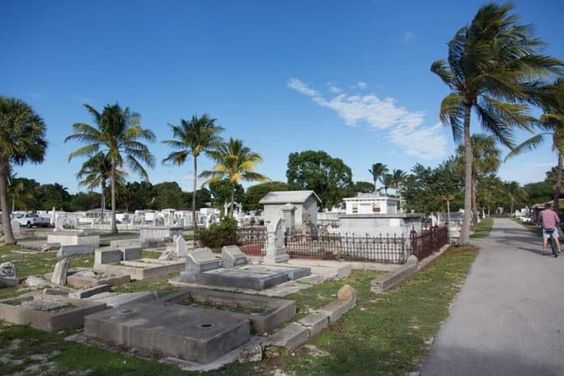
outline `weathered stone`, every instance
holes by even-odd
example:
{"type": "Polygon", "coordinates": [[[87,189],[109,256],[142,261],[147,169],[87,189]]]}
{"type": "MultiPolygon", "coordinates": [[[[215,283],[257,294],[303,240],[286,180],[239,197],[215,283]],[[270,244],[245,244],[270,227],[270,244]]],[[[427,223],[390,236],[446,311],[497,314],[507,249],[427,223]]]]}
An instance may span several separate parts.
{"type": "Polygon", "coordinates": [[[91,245],[95,248],[100,246],[100,235],[81,235],[75,232],[62,232],[50,233],[47,238],[47,243],[58,243],[62,246],[71,245],[91,245]]]}
{"type": "Polygon", "coordinates": [[[289,324],[284,328],[275,333],[268,342],[269,345],[277,347],[283,347],[291,351],[302,345],[308,341],[310,337],[309,334],[309,330],[303,326],[294,322],[289,324]]]}
{"type": "Polygon", "coordinates": [[[10,262],[5,262],[0,265],[0,286],[13,286],[18,284],[18,280],[16,276],[16,270],[15,265],[10,262]]]}
{"type": "Polygon", "coordinates": [[[117,240],[111,240],[110,243],[110,247],[116,249],[118,249],[124,247],[141,247],[141,243],[139,239],[121,239],[117,240]]]}
{"type": "Polygon", "coordinates": [[[307,315],[297,322],[308,329],[311,337],[317,336],[324,329],[328,327],[329,323],[329,318],[323,313],[314,312],[307,315]]]}
{"type": "Polygon", "coordinates": [[[262,360],[262,348],[260,344],[255,344],[248,346],[242,350],[241,351],[238,356],[238,359],[239,363],[243,363],[258,362],[262,360]]]}
{"type": "Polygon", "coordinates": [[[84,289],[79,290],[69,293],[69,297],[72,298],[79,299],[83,299],[103,292],[107,292],[111,291],[111,285],[109,284],[100,284],[102,285],[98,285],[84,289]]]}
{"type": "Polygon", "coordinates": [[[12,232],[15,238],[19,238],[20,236],[20,224],[18,220],[12,218],[11,223],[12,232]]]}
{"type": "Polygon", "coordinates": [[[238,246],[234,245],[230,245],[222,247],[222,263],[224,267],[229,267],[229,268],[237,266],[244,265],[247,263],[247,259],[244,253],[240,250],[238,246]]]}
{"type": "Polygon", "coordinates": [[[141,259],[142,257],[142,251],[141,247],[131,246],[124,246],[119,249],[122,251],[123,255],[123,259],[124,261],[141,259]]]}
{"type": "Polygon", "coordinates": [[[376,279],[371,282],[371,291],[378,294],[382,293],[388,290],[397,286],[402,282],[414,275],[417,271],[418,264],[413,262],[409,262],[394,270],[376,279]]]}
{"type": "Polygon", "coordinates": [[[68,257],[78,255],[88,255],[93,254],[95,250],[95,246],[92,244],[82,244],[78,245],[61,245],[57,253],[57,257],[60,258],[68,257]]]}
{"type": "Polygon", "coordinates": [[[175,260],[177,259],[177,255],[175,250],[171,250],[169,249],[162,252],[158,259],[161,260],[175,260]]]}
{"type": "Polygon", "coordinates": [[[42,245],[40,250],[43,252],[45,252],[53,250],[57,250],[59,249],[61,245],[58,243],[46,243],[42,245]]]}
{"type": "Polygon", "coordinates": [[[146,302],[155,300],[157,296],[155,292],[147,291],[141,291],[143,292],[127,293],[113,293],[107,294],[110,296],[101,296],[95,295],[87,299],[105,303],[107,307],[113,308],[117,308],[127,304],[146,302]]]}
{"type": "Polygon", "coordinates": [[[286,262],[289,260],[289,256],[286,252],[284,241],[284,222],[281,218],[275,223],[269,223],[267,226],[267,234],[266,255],[264,258],[264,263],[273,263],[286,262]]]}
{"type": "Polygon", "coordinates": [[[165,226],[149,226],[140,228],[140,239],[142,243],[148,241],[154,240],[163,241],[171,241],[177,237],[182,235],[183,231],[183,227],[165,226]]]}
{"type": "Polygon", "coordinates": [[[118,263],[123,260],[123,254],[121,250],[112,249],[108,250],[95,250],[95,264],[109,264],[118,263]]]}
{"type": "Polygon", "coordinates": [[[54,284],[60,285],[62,286],[66,284],[66,277],[68,266],[68,260],[69,259],[65,258],[60,261],[56,263],[52,277],[51,282],[54,284]]]}
{"type": "Polygon", "coordinates": [[[338,300],[343,302],[347,302],[351,301],[356,302],[357,298],[357,294],[356,290],[349,285],[345,285],[339,289],[337,294],[337,298],[338,300]]]}
{"type": "Polygon", "coordinates": [[[216,269],[220,267],[220,260],[215,258],[210,248],[198,248],[187,252],[186,257],[186,271],[182,274],[186,276],[197,274],[202,272],[211,270],[216,269]]]}
{"type": "Polygon", "coordinates": [[[337,322],[346,312],[353,308],[357,304],[354,301],[344,302],[336,300],[327,305],[323,306],[318,312],[327,316],[330,324],[337,322]]]}
{"type": "Polygon", "coordinates": [[[27,277],[24,283],[26,287],[33,289],[36,289],[45,287],[49,285],[48,281],[47,281],[41,277],[37,276],[31,276],[27,277]]]}

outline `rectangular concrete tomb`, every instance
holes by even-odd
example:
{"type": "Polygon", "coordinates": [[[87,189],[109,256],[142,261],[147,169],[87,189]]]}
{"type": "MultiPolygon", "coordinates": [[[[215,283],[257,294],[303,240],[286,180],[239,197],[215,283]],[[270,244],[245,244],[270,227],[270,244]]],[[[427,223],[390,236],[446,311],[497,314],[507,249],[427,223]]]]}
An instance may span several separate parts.
{"type": "Polygon", "coordinates": [[[243,265],[247,264],[247,259],[244,253],[240,250],[238,246],[234,245],[230,245],[222,247],[222,263],[223,267],[231,267],[243,265]]]}
{"type": "Polygon", "coordinates": [[[250,270],[244,270],[240,268],[221,268],[199,273],[196,277],[198,282],[210,285],[257,290],[263,290],[283,283],[289,280],[288,275],[283,272],[257,268],[250,270]]]}
{"type": "Polygon", "coordinates": [[[249,341],[250,337],[250,327],[249,320],[228,312],[160,302],[160,304],[154,303],[138,303],[119,308],[109,310],[88,316],[85,322],[85,334],[90,337],[117,345],[148,351],[199,363],[208,363],[249,341]]]}
{"type": "Polygon", "coordinates": [[[115,286],[131,282],[130,281],[129,275],[124,275],[120,276],[103,273],[98,273],[86,268],[75,268],[77,269],[72,269],[67,272],[67,285],[76,289],[81,289],[103,284],[107,284],[115,286]]]}
{"type": "Polygon", "coordinates": [[[57,258],[61,258],[73,256],[89,255],[93,254],[95,250],[95,246],[92,244],[80,244],[78,245],[61,245],[57,253],[57,258]]]}
{"type": "Polygon", "coordinates": [[[33,294],[12,298],[0,300],[0,319],[18,325],[29,325],[34,328],[46,331],[58,331],[64,329],[80,327],[83,325],[85,316],[105,309],[106,305],[103,303],[69,298],[65,296],[33,294]]]}
{"type": "Polygon", "coordinates": [[[96,272],[104,272],[104,273],[118,276],[129,275],[132,280],[141,280],[163,276],[172,273],[181,272],[184,268],[185,264],[184,261],[170,261],[147,258],[144,258],[133,261],[122,261],[117,264],[94,264],[93,270],[96,272]]]}
{"type": "Polygon", "coordinates": [[[92,245],[96,248],[100,246],[100,235],[83,235],[76,232],[55,232],[47,235],[47,243],[58,243],[62,246],[67,245],[83,245],[87,244],[92,245]]]}

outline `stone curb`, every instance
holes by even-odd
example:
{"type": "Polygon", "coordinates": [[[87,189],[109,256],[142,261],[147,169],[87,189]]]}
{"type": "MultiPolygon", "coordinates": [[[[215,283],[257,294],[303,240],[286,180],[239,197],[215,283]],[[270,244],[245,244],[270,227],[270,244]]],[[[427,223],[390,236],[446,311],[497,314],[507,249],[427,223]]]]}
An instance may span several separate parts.
{"type": "Polygon", "coordinates": [[[418,262],[416,257],[410,256],[405,264],[390,272],[376,279],[371,282],[371,292],[379,294],[383,293],[395,287],[412,276],[417,272],[418,268],[418,262]]]}

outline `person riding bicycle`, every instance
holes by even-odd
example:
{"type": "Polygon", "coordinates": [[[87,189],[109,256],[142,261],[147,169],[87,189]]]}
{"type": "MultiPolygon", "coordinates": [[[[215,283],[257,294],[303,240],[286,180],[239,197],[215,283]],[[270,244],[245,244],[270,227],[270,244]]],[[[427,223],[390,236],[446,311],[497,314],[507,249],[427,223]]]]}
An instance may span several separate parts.
{"type": "Polygon", "coordinates": [[[550,203],[545,203],[545,209],[540,212],[539,217],[539,222],[543,229],[543,255],[547,253],[546,248],[547,250],[548,240],[551,236],[555,241],[559,251],[560,251],[559,235],[558,228],[558,224],[561,222],[557,214],[553,209],[550,203]]]}

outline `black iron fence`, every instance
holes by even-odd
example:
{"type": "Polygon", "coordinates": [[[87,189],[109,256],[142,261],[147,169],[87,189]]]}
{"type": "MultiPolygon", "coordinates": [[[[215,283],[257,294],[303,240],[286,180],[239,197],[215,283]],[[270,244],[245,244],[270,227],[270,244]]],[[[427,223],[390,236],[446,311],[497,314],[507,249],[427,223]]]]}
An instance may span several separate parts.
{"type": "MultiPolygon", "coordinates": [[[[402,264],[406,262],[408,257],[413,254],[420,260],[439,250],[444,245],[448,243],[448,228],[434,226],[418,233],[413,229],[409,236],[397,235],[362,236],[351,234],[319,234],[315,235],[298,233],[285,233],[285,240],[286,252],[293,258],[306,258],[311,259],[390,263],[402,264]]],[[[242,243],[241,250],[248,255],[262,256],[266,255],[266,248],[267,232],[265,227],[241,227],[239,231],[239,239],[242,243]]]]}

